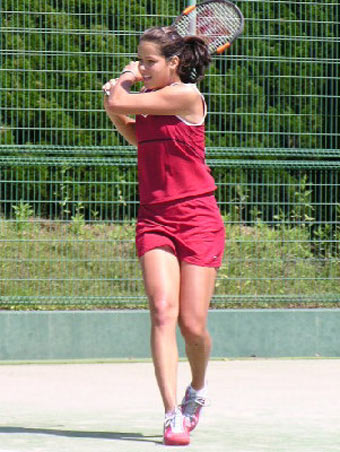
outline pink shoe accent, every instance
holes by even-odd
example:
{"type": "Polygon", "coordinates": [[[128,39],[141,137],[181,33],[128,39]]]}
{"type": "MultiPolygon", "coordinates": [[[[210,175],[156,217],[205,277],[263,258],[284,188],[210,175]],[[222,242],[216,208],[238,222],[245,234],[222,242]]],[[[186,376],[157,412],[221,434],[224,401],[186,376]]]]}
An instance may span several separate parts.
{"type": "Polygon", "coordinates": [[[192,390],[190,386],[186,390],[185,395],[182,402],[181,407],[182,412],[185,417],[188,430],[191,431],[196,427],[199,421],[201,410],[203,407],[207,405],[207,399],[203,397],[197,395],[195,391],[192,390]]]}
{"type": "Polygon", "coordinates": [[[189,445],[190,441],[190,437],[185,418],[179,409],[174,412],[172,416],[170,416],[165,419],[164,430],[164,445],[182,446],[189,445]]]}

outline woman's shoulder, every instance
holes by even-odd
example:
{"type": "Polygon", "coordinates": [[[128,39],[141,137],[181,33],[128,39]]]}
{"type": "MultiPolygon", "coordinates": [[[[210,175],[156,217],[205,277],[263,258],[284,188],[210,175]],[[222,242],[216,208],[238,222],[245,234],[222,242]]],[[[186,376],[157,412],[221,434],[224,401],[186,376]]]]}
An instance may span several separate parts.
{"type": "Polygon", "coordinates": [[[162,89],[166,89],[170,95],[180,96],[183,100],[184,99],[188,102],[193,102],[199,98],[203,97],[195,84],[183,83],[175,83],[170,85],[162,89]]]}
{"type": "Polygon", "coordinates": [[[189,92],[200,93],[200,92],[196,84],[194,83],[189,83],[175,82],[168,86],[172,87],[176,88],[174,89],[181,90],[187,92],[189,92]]]}
{"type": "Polygon", "coordinates": [[[201,95],[201,94],[196,84],[192,83],[188,83],[176,82],[171,84],[159,89],[160,90],[148,89],[144,87],[143,86],[139,92],[140,94],[153,92],[158,91],[164,91],[169,93],[190,95],[194,96],[201,95]]]}

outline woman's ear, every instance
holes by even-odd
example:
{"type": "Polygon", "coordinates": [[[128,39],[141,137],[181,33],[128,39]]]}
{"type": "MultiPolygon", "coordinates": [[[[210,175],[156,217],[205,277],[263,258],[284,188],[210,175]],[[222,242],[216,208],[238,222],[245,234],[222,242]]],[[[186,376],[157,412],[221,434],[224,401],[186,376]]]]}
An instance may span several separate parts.
{"type": "Polygon", "coordinates": [[[179,63],[180,61],[178,56],[176,55],[172,57],[169,60],[169,65],[171,69],[175,69],[176,70],[179,65],[179,63]]]}

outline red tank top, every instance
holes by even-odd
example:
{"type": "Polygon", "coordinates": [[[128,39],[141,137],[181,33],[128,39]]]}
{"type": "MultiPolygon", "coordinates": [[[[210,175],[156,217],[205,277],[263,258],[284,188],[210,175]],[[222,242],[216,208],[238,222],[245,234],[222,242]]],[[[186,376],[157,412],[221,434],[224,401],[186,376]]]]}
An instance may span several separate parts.
{"type": "Polygon", "coordinates": [[[210,170],[205,161],[205,125],[191,125],[176,116],[136,115],[136,132],[138,143],[138,172],[140,203],[145,204],[163,203],[188,197],[200,195],[214,191],[216,186],[210,170]]]}

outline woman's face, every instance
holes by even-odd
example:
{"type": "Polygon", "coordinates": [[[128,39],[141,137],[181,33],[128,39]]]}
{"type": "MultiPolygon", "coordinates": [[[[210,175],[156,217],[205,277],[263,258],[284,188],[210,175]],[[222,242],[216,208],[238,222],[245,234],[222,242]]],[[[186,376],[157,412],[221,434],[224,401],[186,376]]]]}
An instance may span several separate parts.
{"type": "Polygon", "coordinates": [[[176,70],[178,62],[178,58],[177,57],[167,60],[160,52],[159,46],[155,43],[150,41],[141,41],[138,47],[139,70],[143,78],[144,85],[148,89],[158,89],[180,80],[177,74],[176,70]]]}

